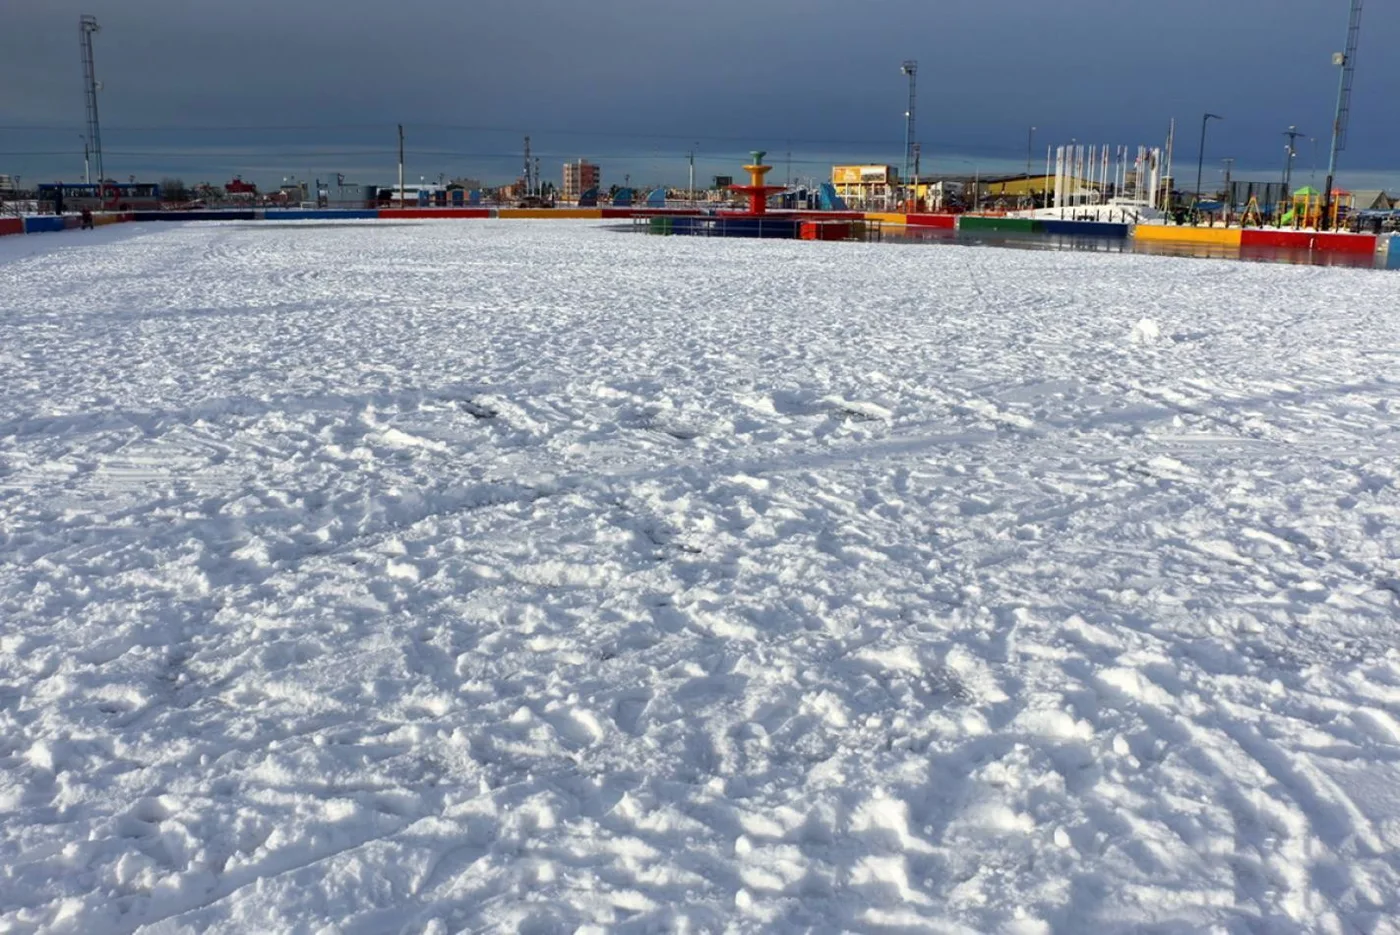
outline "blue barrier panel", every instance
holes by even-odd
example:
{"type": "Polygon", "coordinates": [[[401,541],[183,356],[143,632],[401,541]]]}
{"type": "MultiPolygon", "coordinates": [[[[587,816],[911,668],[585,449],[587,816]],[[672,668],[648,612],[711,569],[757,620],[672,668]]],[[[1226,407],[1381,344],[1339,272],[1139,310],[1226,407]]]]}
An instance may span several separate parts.
{"type": "Polygon", "coordinates": [[[255,212],[251,210],[237,210],[233,211],[141,211],[133,212],[133,221],[247,221],[255,219],[255,212]]]}
{"type": "Polygon", "coordinates": [[[1045,219],[1040,221],[1040,230],[1047,234],[1101,238],[1110,238],[1127,239],[1129,231],[1129,225],[1120,223],[1045,219]]]}
{"type": "Polygon", "coordinates": [[[59,232],[65,230],[65,218],[56,216],[46,216],[42,217],[24,217],[24,230],[26,234],[31,234],[45,232],[59,232]]]}
{"type": "Polygon", "coordinates": [[[1400,270],[1400,234],[1393,234],[1388,239],[1389,241],[1387,251],[1387,269],[1396,270],[1400,270]]]}
{"type": "Polygon", "coordinates": [[[329,220],[378,219],[378,211],[365,209],[291,209],[289,210],[275,210],[265,212],[265,220],[329,220]]]}
{"type": "Polygon", "coordinates": [[[799,234],[800,221],[796,219],[765,217],[722,217],[718,218],[711,236],[756,238],[769,239],[797,239],[799,234]]]}

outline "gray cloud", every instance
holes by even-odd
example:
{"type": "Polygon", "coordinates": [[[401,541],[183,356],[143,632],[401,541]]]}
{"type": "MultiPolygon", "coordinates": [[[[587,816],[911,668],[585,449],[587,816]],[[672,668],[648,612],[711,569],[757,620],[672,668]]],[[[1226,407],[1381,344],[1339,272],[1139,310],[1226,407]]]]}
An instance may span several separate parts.
{"type": "MultiPolygon", "coordinates": [[[[750,145],[793,154],[796,174],[823,175],[831,158],[900,160],[905,86],[897,66],[907,56],[920,60],[919,136],[930,161],[964,159],[1008,172],[1024,165],[1026,128],[1036,124],[1039,147],[1050,141],[1147,142],[1163,138],[1169,117],[1178,117],[1183,151],[1194,151],[1202,111],[1222,112],[1229,119],[1210,128],[1209,159],[1234,155],[1240,166],[1270,173],[1283,162],[1283,129],[1294,123],[1316,138],[1324,164],[1337,78],[1329,57],[1345,39],[1346,0],[1173,0],[1159,5],[1120,0],[772,0],[708,0],[703,5],[644,0],[399,0],[393,4],[360,0],[245,0],[236,6],[175,0],[19,0],[0,25],[0,153],[65,153],[69,155],[0,155],[0,172],[76,177],[83,115],[76,23],[81,12],[96,14],[104,27],[97,39],[107,163],[114,174],[257,175],[343,171],[386,179],[393,169],[394,123],[408,124],[414,174],[461,173],[503,180],[518,171],[520,136],[530,132],[546,166],[574,156],[597,157],[616,181],[625,172],[676,182],[684,178],[683,152],[699,143],[701,175],[730,170],[750,145]]],[[[1346,168],[1374,173],[1394,168],[1399,134],[1389,108],[1400,93],[1400,66],[1383,50],[1400,27],[1400,5],[1372,3],[1366,14],[1346,168]]],[[[1303,138],[1297,168],[1310,169],[1312,144],[1303,138]]]]}

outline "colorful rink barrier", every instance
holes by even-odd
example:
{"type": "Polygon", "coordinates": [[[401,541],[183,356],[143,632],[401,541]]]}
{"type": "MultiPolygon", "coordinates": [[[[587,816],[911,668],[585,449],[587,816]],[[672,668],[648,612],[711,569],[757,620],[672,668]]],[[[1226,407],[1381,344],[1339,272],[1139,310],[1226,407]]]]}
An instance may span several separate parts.
{"type": "Polygon", "coordinates": [[[1046,219],[1037,221],[1037,232],[1049,235],[1102,239],[1126,239],[1131,231],[1131,224],[1112,222],[1046,219]]]}
{"type": "Polygon", "coordinates": [[[954,230],[957,226],[957,216],[949,214],[910,214],[905,216],[905,225],[911,227],[926,228],[942,230],[954,230]]]}
{"type": "Polygon", "coordinates": [[[377,220],[380,212],[376,209],[285,209],[283,210],[265,210],[259,220],[278,221],[337,220],[377,220]]]}
{"type": "Polygon", "coordinates": [[[1198,244],[1234,248],[1238,248],[1241,243],[1242,230],[1235,228],[1216,228],[1176,226],[1161,224],[1140,224],[1133,229],[1133,236],[1140,241],[1150,241],[1185,244],[1198,244]]]}
{"type": "MultiPolygon", "coordinates": [[[[1160,223],[1137,224],[1041,218],[1031,219],[999,215],[845,211],[777,211],[756,217],[739,211],[708,212],[696,207],[501,208],[448,206],[428,207],[345,209],[266,208],[227,210],[173,210],[98,213],[93,216],[94,227],[130,222],[237,221],[307,222],[526,219],[631,220],[646,232],[697,236],[799,239],[812,241],[880,239],[880,228],[900,230],[920,239],[1003,245],[1029,245],[1042,236],[1054,246],[1133,240],[1136,252],[1400,269],[1400,235],[1259,228],[1198,227],[1160,223]]],[[[79,229],[81,221],[77,215],[0,217],[0,236],[59,232],[79,229]]]]}
{"type": "Polygon", "coordinates": [[[1245,247],[1268,247],[1287,250],[1300,250],[1370,254],[1377,252],[1378,238],[1373,234],[1366,234],[1258,229],[1247,229],[1242,232],[1241,244],[1245,247]]]}
{"type": "Polygon", "coordinates": [[[375,211],[378,219],[404,220],[409,219],[485,219],[497,217],[494,209],[482,208],[386,208],[375,211]]]}
{"type": "Polygon", "coordinates": [[[81,221],[76,217],[50,216],[33,216],[24,218],[24,233],[29,234],[56,232],[79,228],[81,221]]]}

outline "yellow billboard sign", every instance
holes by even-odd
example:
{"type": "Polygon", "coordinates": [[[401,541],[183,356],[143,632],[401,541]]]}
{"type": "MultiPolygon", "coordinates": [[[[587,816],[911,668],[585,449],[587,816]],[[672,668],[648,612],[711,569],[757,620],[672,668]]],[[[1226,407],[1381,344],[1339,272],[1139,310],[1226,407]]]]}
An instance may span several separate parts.
{"type": "Polygon", "coordinates": [[[891,168],[883,165],[846,165],[832,167],[832,182],[839,185],[878,184],[887,184],[891,179],[891,168]]]}

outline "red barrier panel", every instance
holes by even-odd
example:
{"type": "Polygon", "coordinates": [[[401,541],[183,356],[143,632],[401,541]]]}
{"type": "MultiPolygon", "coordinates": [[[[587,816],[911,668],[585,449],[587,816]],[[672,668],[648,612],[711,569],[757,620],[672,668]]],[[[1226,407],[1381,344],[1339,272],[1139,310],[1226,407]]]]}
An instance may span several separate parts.
{"type": "Polygon", "coordinates": [[[1373,254],[1377,248],[1378,238],[1371,234],[1327,233],[1319,233],[1314,235],[1315,241],[1314,249],[1333,252],[1362,253],[1373,254]]]}
{"type": "Polygon", "coordinates": [[[491,209],[481,208],[407,208],[403,209],[378,209],[378,219],[422,219],[426,218],[437,219],[481,219],[493,217],[491,209]]]}
{"type": "Polygon", "coordinates": [[[845,220],[849,221],[864,220],[865,216],[864,212],[852,211],[798,211],[800,212],[778,214],[775,216],[790,216],[799,218],[805,221],[845,220]]]}
{"type": "Polygon", "coordinates": [[[805,220],[800,223],[799,235],[801,240],[822,241],[839,241],[849,239],[851,231],[851,222],[827,220],[821,221],[805,220]]]}
{"type": "Polygon", "coordinates": [[[1328,232],[1252,229],[1245,229],[1241,235],[1241,247],[1267,247],[1284,249],[1355,253],[1374,253],[1377,247],[1376,235],[1328,232]]]}
{"type": "Polygon", "coordinates": [[[949,214],[909,214],[906,218],[906,225],[941,229],[954,229],[956,225],[956,216],[949,214]]]}
{"type": "Polygon", "coordinates": [[[24,225],[22,220],[18,218],[0,218],[0,236],[19,234],[24,234],[24,225]]]}

